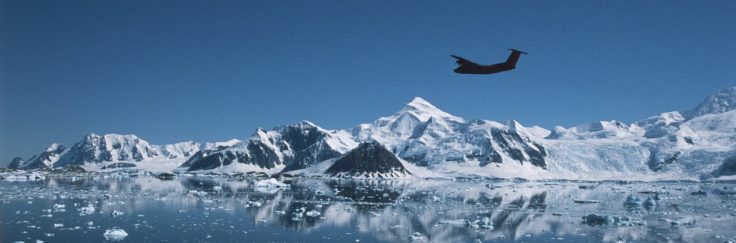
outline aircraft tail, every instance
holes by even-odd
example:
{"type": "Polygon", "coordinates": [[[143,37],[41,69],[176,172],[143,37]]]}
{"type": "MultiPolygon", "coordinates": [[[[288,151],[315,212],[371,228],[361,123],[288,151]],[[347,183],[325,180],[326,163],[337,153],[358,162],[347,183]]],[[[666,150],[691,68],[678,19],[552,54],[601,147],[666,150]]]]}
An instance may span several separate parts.
{"type": "Polygon", "coordinates": [[[508,58],[506,62],[506,64],[508,64],[512,66],[515,66],[521,54],[528,54],[526,52],[510,48],[509,50],[513,51],[512,52],[508,58]]]}

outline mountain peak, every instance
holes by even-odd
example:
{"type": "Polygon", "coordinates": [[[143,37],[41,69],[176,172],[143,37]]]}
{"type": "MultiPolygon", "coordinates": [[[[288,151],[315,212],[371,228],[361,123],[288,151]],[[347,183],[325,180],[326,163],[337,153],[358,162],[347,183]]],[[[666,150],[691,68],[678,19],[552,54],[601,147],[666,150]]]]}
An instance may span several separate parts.
{"type": "Polygon", "coordinates": [[[303,120],[299,122],[293,125],[297,127],[308,128],[314,127],[317,128],[321,128],[312,122],[307,120],[303,120]]]}
{"type": "Polygon", "coordinates": [[[420,97],[415,97],[406,105],[409,106],[426,106],[431,107],[437,109],[433,105],[426,100],[420,97]]]}
{"type": "Polygon", "coordinates": [[[404,106],[397,114],[403,114],[407,113],[412,115],[417,118],[421,121],[424,122],[432,118],[442,118],[458,122],[463,122],[464,120],[462,118],[454,116],[448,113],[441,110],[426,100],[420,97],[414,97],[411,101],[404,106]]]}
{"type": "Polygon", "coordinates": [[[64,146],[61,145],[57,143],[53,143],[45,150],[48,152],[59,150],[63,150],[65,149],[64,146]]]}
{"type": "Polygon", "coordinates": [[[714,114],[721,113],[736,109],[736,85],[728,88],[722,89],[707,98],[695,108],[691,110],[684,112],[689,120],[690,119],[700,116],[708,114],[714,114]]]}

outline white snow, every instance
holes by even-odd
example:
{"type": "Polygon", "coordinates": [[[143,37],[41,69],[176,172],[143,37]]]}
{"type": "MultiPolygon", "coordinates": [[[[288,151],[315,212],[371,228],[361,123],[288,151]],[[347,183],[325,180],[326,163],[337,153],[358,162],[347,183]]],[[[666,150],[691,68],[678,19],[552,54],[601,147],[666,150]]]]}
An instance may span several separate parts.
{"type": "Polygon", "coordinates": [[[306,216],[313,217],[318,217],[322,214],[321,213],[315,210],[310,210],[305,213],[306,216]]]}
{"type": "Polygon", "coordinates": [[[277,180],[273,178],[268,178],[270,179],[261,180],[254,183],[254,187],[256,191],[258,191],[266,193],[274,193],[278,191],[278,190],[290,188],[288,187],[290,186],[277,180]]]}
{"type": "Polygon", "coordinates": [[[125,230],[121,229],[107,229],[103,234],[106,240],[116,241],[120,241],[121,240],[128,236],[128,234],[125,230]]]}
{"type": "MultiPolygon", "coordinates": [[[[349,132],[345,130],[327,130],[307,121],[303,121],[293,126],[313,127],[326,134],[317,146],[326,146],[342,154],[356,147],[359,142],[374,140],[382,144],[400,158],[404,166],[414,176],[392,175],[401,178],[449,178],[457,176],[482,176],[502,178],[607,180],[669,180],[674,179],[699,180],[708,177],[727,158],[736,156],[736,87],[730,87],[710,96],[692,110],[667,112],[630,124],[617,121],[596,121],[567,128],[555,127],[552,131],[536,126],[526,127],[514,119],[503,124],[487,120],[467,120],[441,110],[422,98],[416,97],[396,113],[356,127],[349,132]],[[533,166],[530,161],[543,152],[544,166],[533,166]]],[[[262,172],[272,175],[280,172],[287,167],[286,162],[296,154],[291,145],[282,141],[278,128],[271,130],[258,129],[254,135],[244,142],[236,139],[224,142],[201,145],[192,141],[165,145],[152,145],[134,135],[107,134],[103,135],[90,134],[72,148],[64,149],[60,144],[53,144],[40,155],[22,163],[21,168],[32,164],[54,166],[72,162],[83,153],[90,156],[91,161],[83,161],[85,170],[102,171],[102,167],[118,162],[135,162],[135,168],[109,169],[103,171],[130,170],[161,172],[172,172],[192,155],[203,149],[203,153],[228,152],[248,154],[247,146],[249,141],[255,141],[274,153],[276,158],[271,169],[252,164],[234,162],[227,166],[194,173],[212,173],[262,172]]],[[[306,176],[320,176],[336,159],[331,158],[324,161],[313,161],[313,166],[286,174],[306,176]]],[[[42,179],[44,175],[18,172],[6,172],[1,175],[6,180],[42,179]]],[[[363,175],[367,177],[375,177],[380,175],[363,175]]]]}

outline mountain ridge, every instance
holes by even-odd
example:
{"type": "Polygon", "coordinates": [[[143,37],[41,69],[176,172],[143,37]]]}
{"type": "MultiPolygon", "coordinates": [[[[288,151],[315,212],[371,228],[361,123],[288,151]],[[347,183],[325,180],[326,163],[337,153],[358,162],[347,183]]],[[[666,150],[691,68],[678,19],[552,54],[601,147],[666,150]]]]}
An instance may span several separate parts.
{"type": "Polygon", "coordinates": [[[98,135],[91,133],[68,149],[54,143],[44,152],[26,161],[15,158],[11,167],[25,169],[120,162],[182,161],[177,167],[190,172],[218,170],[223,171],[258,171],[272,174],[304,169],[342,156],[364,143],[377,143],[403,161],[433,171],[455,176],[519,177],[533,179],[613,179],[617,176],[623,177],[628,174],[644,179],[697,178],[720,173],[713,173],[726,159],[736,156],[736,136],[729,133],[736,130],[736,86],[718,91],[690,110],[667,112],[628,124],[616,121],[597,121],[566,128],[557,126],[552,131],[536,126],[526,127],[514,119],[503,123],[487,120],[467,120],[443,111],[420,97],[415,97],[397,112],[347,130],[328,130],[306,120],[290,125],[277,126],[269,130],[259,128],[247,140],[232,140],[225,142],[200,144],[191,141],[166,145],[152,145],[132,134],[125,135],[113,134],[98,135]]]}

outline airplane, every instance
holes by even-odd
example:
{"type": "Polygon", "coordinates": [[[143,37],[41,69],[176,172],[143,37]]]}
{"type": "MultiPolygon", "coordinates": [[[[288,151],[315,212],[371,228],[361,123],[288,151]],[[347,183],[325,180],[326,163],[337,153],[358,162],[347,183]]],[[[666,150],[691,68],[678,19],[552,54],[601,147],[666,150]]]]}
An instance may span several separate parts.
{"type": "Polygon", "coordinates": [[[505,62],[491,65],[483,65],[477,64],[464,58],[454,55],[449,55],[454,58],[457,59],[456,63],[461,65],[454,70],[455,73],[466,74],[491,74],[515,69],[518,60],[521,54],[526,54],[528,53],[519,50],[513,49],[508,49],[512,51],[512,52],[509,56],[505,62]]]}

